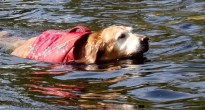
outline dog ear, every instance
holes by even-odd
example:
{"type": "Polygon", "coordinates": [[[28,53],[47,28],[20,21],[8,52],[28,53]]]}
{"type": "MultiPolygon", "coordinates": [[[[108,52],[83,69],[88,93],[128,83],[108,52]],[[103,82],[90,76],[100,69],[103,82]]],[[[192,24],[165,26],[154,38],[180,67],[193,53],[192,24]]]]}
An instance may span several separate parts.
{"type": "Polygon", "coordinates": [[[86,50],[86,55],[85,59],[86,57],[86,62],[90,64],[92,63],[96,63],[98,59],[100,58],[98,57],[100,52],[102,54],[103,50],[104,52],[105,44],[100,36],[100,34],[98,33],[94,33],[90,35],[88,39],[88,41],[85,48],[86,50]]]}

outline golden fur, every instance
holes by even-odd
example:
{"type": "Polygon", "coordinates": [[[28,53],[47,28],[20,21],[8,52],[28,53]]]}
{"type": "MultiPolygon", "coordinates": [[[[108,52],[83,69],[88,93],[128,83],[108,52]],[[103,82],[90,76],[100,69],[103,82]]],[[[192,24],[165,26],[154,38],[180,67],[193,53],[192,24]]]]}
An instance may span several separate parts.
{"type": "MultiPolygon", "coordinates": [[[[110,26],[100,31],[94,32],[89,35],[88,38],[79,42],[82,45],[77,45],[74,51],[75,58],[77,58],[76,62],[87,63],[85,64],[95,63],[99,61],[105,61],[114,60],[122,58],[133,57],[140,55],[141,55],[145,52],[148,51],[148,40],[149,40],[146,36],[133,33],[131,27],[121,26],[110,26]]],[[[22,58],[26,58],[32,45],[36,38],[37,37],[33,37],[33,38],[26,40],[18,40],[9,44],[12,45],[12,46],[14,50],[11,54],[22,58]]]]}

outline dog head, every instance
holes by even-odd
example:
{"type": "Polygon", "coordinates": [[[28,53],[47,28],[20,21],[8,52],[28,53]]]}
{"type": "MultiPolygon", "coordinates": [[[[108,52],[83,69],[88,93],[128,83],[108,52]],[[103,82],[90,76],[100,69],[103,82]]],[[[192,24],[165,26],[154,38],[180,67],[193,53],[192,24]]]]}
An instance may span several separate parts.
{"type": "Polygon", "coordinates": [[[86,47],[85,46],[86,52],[86,58],[87,62],[92,63],[94,63],[98,61],[104,61],[113,60],[117,59],[124,58],[136,57],[143,54],[144,52],[148,51],[149,48],[148,39],[149,38],[143,35],[133,33],[131,27],[121,26],[111,26],[107,28],[106,28],[99,32],[96,32],[90,35],[88,39],[86,47]]]}

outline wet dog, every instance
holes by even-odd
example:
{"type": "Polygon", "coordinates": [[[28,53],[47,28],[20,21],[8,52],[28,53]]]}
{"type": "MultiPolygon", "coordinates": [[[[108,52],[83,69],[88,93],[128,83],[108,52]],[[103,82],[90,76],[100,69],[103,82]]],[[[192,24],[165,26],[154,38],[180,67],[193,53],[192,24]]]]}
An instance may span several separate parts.
{"type": "MultiPolygon", "coordinates": [[[[96,32],[91,32],[86,27],[80,30],[86,31],[81,35],[86,36],[81,38],[72,43],[72,47],[65,47],[65,45],[72,42],[67,40],[63,41],[62,39],[66,38],[69,35],[63,31],[64,33],[59,34],[60,31],[49,31],[45,32],[39,36],[28,39],[24,39],[16,38],[12,42],[7,39],[11,39],[13,37],[7,37],[7,32],[0,32],[0,38],[1,36],[0,45],[4,47],[10,47],[12,51],[11,54],[22,58],[29,58],[42,61],[51,62],[68,62],[73,61],[81,63],[89,64],[104,61],[108,61],[120,59],[125,58],[135,58],[135,59],[143,57],[143,53],[147,52],[149,48],[149,38],[143,35],[134,33],[133,32],[131,27],[121,26],[117,26],[113,25],[96,32]],[[66,55],[61,56],[60,61],[54,59],[60,54],[66,54],[66,55]],[[52,39],[61,38],[57,41],[52,39]],[[59,36],[54,38],[51,36],[59,36]],[[58,49],[56,52],[54,49],[58,49]],[[71,51],[71,54],[67,54],[71,51]],[[63,42],[61,44],[58,42],[63,42]],[[72,59],[67,59],[70,58],[72,57],[72,59]],[[50,36],[48,37],[45,36],[50,36]],[[49,39],[49,44],[48,42],[49,39]]],[[[69,31],[72,35],[77,36],[76,33],[79,33],[75,27],[74,29],[75,32],[69,31]]],[[[73,39],[73,37],[70,38],[73,39]]]]}

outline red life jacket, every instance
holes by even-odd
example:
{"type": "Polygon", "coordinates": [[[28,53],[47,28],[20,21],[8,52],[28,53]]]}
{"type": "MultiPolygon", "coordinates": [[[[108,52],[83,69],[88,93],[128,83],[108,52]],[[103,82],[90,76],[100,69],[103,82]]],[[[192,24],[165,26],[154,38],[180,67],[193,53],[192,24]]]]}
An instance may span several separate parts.
{"type": "Polygon", "coordinates": [[[77,26],[68,31],[54,30],[49,30],[44,32],[38,36],[37,37],[33,44],[27,57],[28,58],[41,61],[48,62],[70,62],[75,60],[74,51],[77,40],[78,41],[82,38],[88,36],[91,32],[89,28],[82,26],[77,26]]]}

